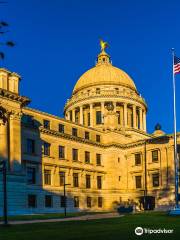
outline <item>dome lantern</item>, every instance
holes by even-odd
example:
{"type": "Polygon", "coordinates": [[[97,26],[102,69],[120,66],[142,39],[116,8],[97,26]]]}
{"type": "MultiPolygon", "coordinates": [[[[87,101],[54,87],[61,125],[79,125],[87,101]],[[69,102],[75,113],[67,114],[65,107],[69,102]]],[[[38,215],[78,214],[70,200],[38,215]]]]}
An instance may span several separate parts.
{"type": "Polygon", "coordinates": [[[111,64],[111,60],[109,55],[105,52],[105,48],[109,47],[109,44],[108,43],[103,41],[104,40],[100,40],[101,52],[98,56],[97,59],[97,64],[95,65],[104,64],[111,64]]]}

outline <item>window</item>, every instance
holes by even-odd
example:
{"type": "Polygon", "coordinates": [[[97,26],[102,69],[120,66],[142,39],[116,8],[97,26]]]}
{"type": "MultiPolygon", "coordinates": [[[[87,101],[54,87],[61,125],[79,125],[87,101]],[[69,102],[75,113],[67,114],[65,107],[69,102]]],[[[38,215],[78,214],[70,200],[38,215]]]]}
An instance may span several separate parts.
{"type": "Polygon", "coordinates": [[[97,176],[97,188],[100,189],[102,188],[102,177],[101,176],[97,176]]]}
{"type": "Polygon", "coordinates": [[[34,127],[34,121],[33,116],[29,115],[23,115],[22,118],[22,123],[26,124],[27,126],[34,127]]]}
{"type": "Polygon", "coordinates": [[[122,123],[119,121],[121,120],[120,117],[120,111],[116,111],[116,112],[118,115],[118,124],[122,123]]]}
{"type": "Polygon", "coordinates": [[[153,152],[152,150],[152,162],[157,162],[158,160],[158,150],[154,150],[153,152]]]}
{"type": "Polygon", "coordinates": [[[87,207],[90,208],[91,208],[91,197],[87,197],[87,207]]]}
{"type": "Polygon", "coordinates": [[[51,185],[51,171],[49,170],[44,170],[44,184],[47,185],[51,185]]]}
{"type": "Polygon", "coordinates": [[[60,196],[60,205],[63,209],[66,205],[66,196],[60,196]]]}
{"type": "Polygon", "coordinates": [[[100,88],[96,88],[96,94],[100,94],[100,88]]]}
{"type": "Polygon", "coordinates": [[[98,207],[101,208],[102,208],[102,197],[98,197],[98,207]]]}
{"type": "Polygon", "coordinates": [[[89,140],[89,132],[85,131],[85,139],[89,140]]]}
{"type": "Polygon", "coordinates": [[[121,180],[121,176],[120,175],[118,179],[119,179],[120,182],[121,180]]]}
{"type": "Polygon", "coordinates": [[[116,95],[117,94],[119,94],[119,88],[115,88],[116,95]]]}
{"type": "Polygon", "coordinates": [[[28,207],[31,208],[36,208],[37,206],[37,200],[36,195],[32,194],[29,194],[28,197],[28,207]]]}
{"type": "Polygon", "coordinates": [[[79,186],[78,173],[73,173],[73,185],[74,187],[78,187],[79,186]]]}
{"type": "Polygon", "coordinates": [[[70,111],[70,121],[72,121],[72,111],[70,111]]]}
{"type": "Polygon", "coordinates": [[[102,118],[101,111],[96,111],[96,123],[97,125],[102,123],[102,118]]]}
{"type": "Polygon", "coordinates": [[[59,172],[60,184],[60,186],[64,186],[65,180],[65,172],[59,172]]]}
{"type": "Polygon", "coordinates": [[[79,207],[79,197],[78,196],[74,196],[74,207],[77,207],[75,208],[79,207]]]}
{"type": "Polygon", "coordinates": [[[30,154],[34,154],[35,152],[35,140],[31,139],[27,139],[27,153],[30,154]]]}
{"type": "Polygon", "coordinates": [[[86,175],[86,188],[91,188],[91,176],[90,175],[86,175]]]}
{"type": "Polygon", "coordinates": [[[85,163],[90,163],[90,152],[86,151],[85,152],[85,163]]]}
{"type": "Polygon", "coordinates": [[[65,147],[63,146],[59,146],[59,157],[60,159],[64,159],[65,157],[65,147]]]}
{"type": "Polygon", "coordinates": [[[35,184],[36,182],[36,168],[32,167],[28,167],[27,170],[27,183],[30,184],[35,184]]]}
{"type": "Polygon", "coordinates": [[[141,188],[142,188],[141,177],[142,176],[135,176],[136,189],[141,188]]]}
{"type": "Polygon", "coordinates": [[[76,128],[72,128],[72,135],[76,137],[77,137],[77,129],[76,128]]]}
{"type": "Polygon", "coordinates": [[[43,124],[44,128],[49,129],[50,129],[50,121],[48,120],[43,120],[43,124]]]}
{"type": "Polygon", "coordinates": [[[90,126],[90,112],[88,112],[88,126],[90,126]]]}
{"type": "Polygon", "coordinates": [[[45,207],[50,208],[52,207],[52,196],[50,195],[45,195],[45,207]]]}
{"type": "Polygon", "coordinates": [[[101,165],[101,154],[96,154],[96,165],[101,165]]]}
{"type": "Polygon", "coordinates": [[[100,135],[96,135],[96,142],[100,142],[101,140],[101,136],[100,135]]]}
{"type": "Polygon", "coordinates": [[[64,133],[64,125],[63,124],[59,124],[59,131],[60,133],[64,133]]]}
{"type": "Polygon", "coordinates": [[[135,156],[135,165],[140,165],[141,163],[141,154],[140,153],[136,153],[135,156]]]}
{"type": "Polygon", "coordinates": [[[78,149],[72,149],[72,153],[73,161],[78,161],[78,149]]]}
{"type": "Polygon", "coordinates": [[[159,173],[156,173],[152,174],[152,183],[153,187],[159,187],[159,173]]]}
{"type": "Polygon", "coordinates": [[[50,156],[50,143],[46,142],[44,142],[44,155],[49,156],[50,156]]]}

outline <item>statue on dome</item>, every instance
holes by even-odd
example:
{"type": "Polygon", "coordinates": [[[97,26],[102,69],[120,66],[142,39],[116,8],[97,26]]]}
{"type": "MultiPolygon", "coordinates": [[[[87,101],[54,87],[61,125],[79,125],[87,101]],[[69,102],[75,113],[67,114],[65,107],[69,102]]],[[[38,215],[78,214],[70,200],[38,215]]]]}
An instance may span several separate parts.
{"type": "Polygon", "coordinates": [[[109,47],[109,44],[101,39],[100,40],[101,51],[104,51],[105,49],[105,48],[109,47]]]}

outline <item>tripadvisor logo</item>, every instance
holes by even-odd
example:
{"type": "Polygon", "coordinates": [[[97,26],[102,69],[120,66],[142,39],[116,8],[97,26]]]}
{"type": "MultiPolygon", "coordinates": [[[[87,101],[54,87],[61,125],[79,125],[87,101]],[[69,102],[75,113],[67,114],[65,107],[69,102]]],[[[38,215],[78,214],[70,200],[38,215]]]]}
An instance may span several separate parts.
{"type": "Polygon", "coordinates": [[[143,228],[141,227],[136,227],[135,232],[136,235],[142,235],[143,233],[143,228]]]}
{"type": "Polygon", "coordinates": [[[136,227],[135,230],[135,234],[139,236],[143,234],[171,234],[175,231],[172,229],[164,229],[166,228],[160,229],[162,228],[156,229],[144,228],[140,227],[136,227]]]}

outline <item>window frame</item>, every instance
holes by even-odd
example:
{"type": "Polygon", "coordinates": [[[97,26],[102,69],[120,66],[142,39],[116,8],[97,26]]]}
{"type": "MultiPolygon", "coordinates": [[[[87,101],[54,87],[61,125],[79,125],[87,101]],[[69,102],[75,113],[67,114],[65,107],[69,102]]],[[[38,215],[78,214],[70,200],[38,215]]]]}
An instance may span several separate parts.
{"type": "Polygon", "coordinates": [[[96,153],[96,165],[98,166],[102,166],[102,154],[96,153]],[[100,163],[98,163],[99,160],[100,163]]]}
{"type": "Polygon", "coordinates": [[[46,185],[50,186],[52,182],[52,177],[51,170],[45,169],[44,172],[44,185],[46,185]]]}
{"type": "Polygon", "coordinates": [[[134,156],[135,166],[140,166],[142,163],[142,157],[141,153],[135,153],[134,156]],[[141,158],[137,159],[137,156],[141,158]],[[138,162],[139,160],[139,164],[138,162]]]}
{"type": "Polygon", "coordinates": [[[77,173],[73,173],[73,187],[77,187],[75,188],[79,187],[79,174],[77,173]]]}
{"type": "Polygon", "coordinates": [[[155,188],[160,186],[160,174],[158,173],[152,173],[152,187],[155,188]],[[158,181],[158,185],[154,184],[156,180],[158,181]],[[156,174],[156,178],[158,174],[158,178],[156,179],[155,179],[154,178],[156,174]]]}
{"type": "Polygon", "coordinates": [[[60,123],[59,124],[59,131],[60,133],[64,133],[65,131],[65,125],[60,123]]]}
{"type": "Polygon", "coordinates": [[[142,176],[141,175],[137,175],[136,177],[135,175],[135,185],[136,189],[141,189],[142,187],[142,176]],[[138,185],[140,183],[139,187],[138,185]],[[139,180],[137,179],[139,178],[139,180]],[[137,181],[141,181],[139,182],[137,181]]]}
{"type": "Polygon", "coordinates": [[[72,151],[72,160],[77,162],[78,160],[78,149],[73,148],[72,151]]]}
{"type": "Polygon", "coordinates": [[[97,176],[97,189],[102,189],[102,176],[97,176]]]}
{"type": "Polygon", "coordinates": [[[46,129],[50,130],[50,120],[44,119],[43,120],[43,127],[46,129]]]}
{"type": "Polygon", "coordinates": [[[28,208],[37,208],[37,195],[35,194],[28,194],[27,202],[28,208]],[[34,200],[34,203],[35,204],[30,204],[33,202],[32,200],[31,202],[30,197],[34,197],[33,201],[34,200]]]}
{"type": "Polygon", "coordinates": [[[53,206],[53,196],[49,194],[50,195],[45,195],[45,200],[44,198],[45,202],[45,208],[52,208],[53,206]]]}
{"type": "Polygon", "coordinates": [[[26,141],[26,153],[30,155],[31,155],[35,154],[36,150],[35,152],[35,140],[30,138],[27,138],[26,141]]]}
{"type": "Polygon", "coordinates": [[[96,113],[96,125],[101,125],[102,123],[102,112],[99,110],[97,110],[96,113]]]}
{"type": "Polygon", "coordinates": [[[35,185],[36,183],[36,167],[34,167],[28,166],[26,172],[27,170],[27,184],[30,185],[35,185]],[[31,175],[32,177],[30,181],[29,174],[31,174],[32,173],[32,175],[31,175]],[[31,170],[33,169],[33,171],[31,172],[28,170],[32,169],[31,170]]]}
{"type": "Polygon", "coordinates": [[[59,145],[59,159],[65,159],[65,146],[59,145]],[[61,156],[61,154],[62,154],[62,155],[61,156]]]}
{"type": "Polygon", "coordinates": [[[74,127],[72,129],[72,136],[77,137],[78,135],[78,129],[74,127]]]}
{"type": "Polygon", "coordinates": [[[156,150],[152,150],[151,152],[152,156],[152,162],[154,162],[154,163],[159,161],[159,152],[156,148],[156,150]],[[156,157],[154,157],[154,153],[155,155],[156,157]],[[155,154],[155,153],[156,153],[157,154],[155,154]]]}

